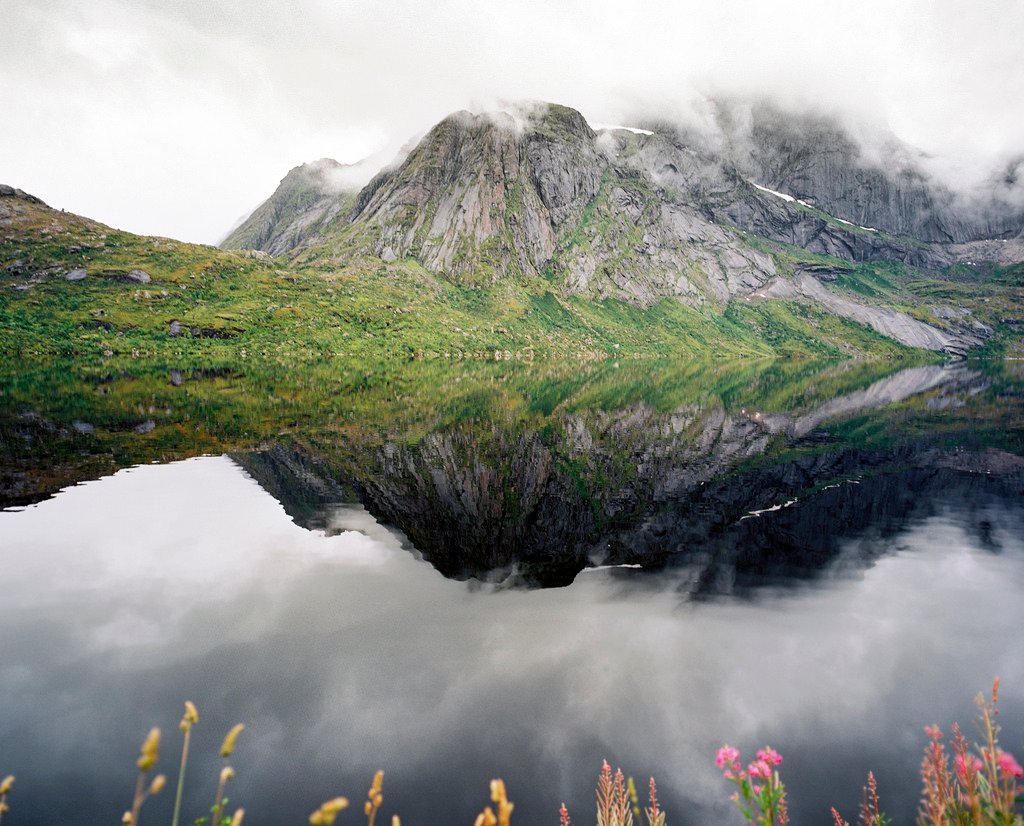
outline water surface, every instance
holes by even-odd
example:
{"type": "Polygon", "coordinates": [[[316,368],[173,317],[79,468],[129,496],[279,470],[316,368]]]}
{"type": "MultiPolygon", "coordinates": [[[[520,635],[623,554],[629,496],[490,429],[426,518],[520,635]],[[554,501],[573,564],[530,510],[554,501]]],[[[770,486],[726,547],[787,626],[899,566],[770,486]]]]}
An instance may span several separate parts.
{"type": "MultiPolygon", "coordinates": [[[[37,402],[34,419],[15,409],[4,434],[34,433],[38,469],[11,447],[21,486],[80,483],[0,514],[0,548],[6,589],[0,608],[0,771],[19,775],[13,802],[18,823],[115,822],[129,804],[138,745],[150,725],[162,725],[167,741],[161,766],[171,774],[182,700],[194,699],[201,712],[186,813],[194,818],[212,798],[216,748],[230,724],[246,722],[235,758],[234,801],[247,808],[247,823],[302,823],[320,801],[341,792],[358,801],[375,769],[385,768],[385,813],[400,812],[405,823],[472,823],[494,775],[506,779],[519,823],[554,822],[562,799],[581,823],[592,815],[593,784],[603,757],[639,778],[655,775],[672,823],[735,823],[712,754],[726,740],[748,753],[767,742],[783,751],[794,822],[825,822],[834,803],[851,819],[867,769],[880,776],[884,806],[902,822],[913,821],[923,724],[972,718],[971,698],[1000,674],[1007,748],[1024,752],[1024,601],[1024,474],[1012,381],[969,368],[856,378],[833,393],[834,372],[802,380],[795,394],[762,377],[754,399],[751,374],[659,402],[613,381],[592,396],[593,382],[551,394],[533,382],[529,404],[506,381],[462,397],[462,413],[409,406],[399,415],[245,436],[219,412],[207,426],[229,453],[89,475],[105,455],[174,459],[174,415],[133,402],[123,410],[155,420],[149,431],[93,407],[85,434],[37,402]]],[[[148,803],[156,823],[169,798],[148,803]]]]}

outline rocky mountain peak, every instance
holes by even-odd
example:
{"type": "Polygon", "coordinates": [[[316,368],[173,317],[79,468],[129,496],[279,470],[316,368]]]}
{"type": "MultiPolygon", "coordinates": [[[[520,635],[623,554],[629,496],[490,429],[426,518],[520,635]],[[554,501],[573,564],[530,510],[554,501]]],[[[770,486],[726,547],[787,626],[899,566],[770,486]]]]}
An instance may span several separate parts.
{"type": "Polygon", "coordinates": [[[912,149],[894,144],[876,158],[835,119],[814,113],[789,117],[768,105],[720,110],[718,140],[660,124],[655,130],[613,129],[594,131],[580,112],[565,106],[532,102],[489,113],[454,112],[435,125],[396,165],[376,175],[358,194],[331,190],[323,184],[338,174],[329,160],[301,166],[288,175],[272,198],[248,222],[264,249],[343,263],[359,256],[390,263],[408,258],[436,275],[470,287],[545,279],[560,295],[618,299],[646,308],[665,298],[720,311],[734,297],[787,296],[815,302],[915,346],[958,347],[921,322],[865,310],[859,302],[830,303],[810,275],[797,284],[798,268],[787,249],[854,261],[893,261],[938,271],[959,261],[1003,260],[1018,244],[956,243],[976,237],[1005,238],[1020,232],[1023,221],[1006,209],[958,212],[951,196],[928,177],[912,149]]]}
{"type": "Polygon", "coordinates": [[[343,164],[328,158],[305,163],[291,169],[280,182],[275,192],[221,242],[221,248],[262,250],[272,255],[279,255],[324,238],[334,226],[347,224],[359,189],[358,185],[350,182],[356,166],[343,164]]]}

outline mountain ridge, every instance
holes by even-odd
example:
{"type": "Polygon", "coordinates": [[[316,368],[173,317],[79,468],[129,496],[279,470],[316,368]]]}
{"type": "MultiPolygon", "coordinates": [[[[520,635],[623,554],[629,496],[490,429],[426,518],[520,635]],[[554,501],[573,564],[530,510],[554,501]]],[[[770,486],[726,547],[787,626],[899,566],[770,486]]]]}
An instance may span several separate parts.
{"type": "Polygon", "coordinates": [[[339,264],[358,258],[388,263],[410,259],[435,275],[472,288],[490,288],[506,279],[549,282],[562,296],[620,300],[647,308],[665,297],[719,313],[731,300],[774,296],[814,302],[911,346],[961,353],[985,340],[991,331],[979,326],[950,333],[892,308],[882,311],[859,299],[834,300],[805,277],[821,274],[813,256],[857,262],[895,262],[935,273],[957,266],[974,268],[1024,261],[1024,212],[971,226],[948,207],[939,207],[923,173],[908,173],[908,156],[901,160],[903,183],[886,180],[880,169],[858,164],[851,139],[825,120],[815,122],[825,153],[818,157],[770,109],[750,131],[756,138],[746,169],[725,154],[687,143],[681,132],[612,128],[594,131],[580,112],[558,104],[530,103],[505,113],[453,113],[436,124],[401,162],[379,173],[351,200],[351,193],[324,195],[262,248],[296,262],[339,264]],[[316,223],[325,209],[333,210],[332,225],[288,242],[287,227],[316,223]],[[857,223],[815,207],[817,200],[839,209],[858,207],[857,223]],[[921,237],[893,235],[866,222],[913,228],[921,237]],[[784,169],[797,169],[796,186],[782,182],[784,169]],[[1012,237],[978,238],[991,229],[1012,237]],[[802,197],[777,189],[783,183],[802,197]]]}

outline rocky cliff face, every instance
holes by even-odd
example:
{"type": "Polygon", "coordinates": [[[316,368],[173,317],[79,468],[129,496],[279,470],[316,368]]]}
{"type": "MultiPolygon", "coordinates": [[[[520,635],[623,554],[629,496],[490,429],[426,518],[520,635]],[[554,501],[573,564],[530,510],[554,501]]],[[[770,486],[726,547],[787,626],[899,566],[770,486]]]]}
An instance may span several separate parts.
{"type": "Polygon", "coordinates": [[[676,296],[696,306],[710,301],[722,305],[738,285],[760,286],[776,271],[771,258],[744,245],[734,231],[718,226],[687,204],[663,202],[642,169],[617,163],[614,151],[575,110],[541,103],[513,115],[454,114],[435,127],[399,168],[377,177],[360,195],[346,239],[386,261],[412,256],[427,268],[463,283],[490,284],[510,277],[546,275],[562,282],[568,294],[619,298],[646,306],[665,296],[676,296]]]}
{"type": "Polygon", "coordinates": [[[1015,173],[1015,164],[967,198],[956,195],[928,172],[924,155],[900,142],[895,136],[876,135],[870,146],[854,137],[837,119],[820,114],[788,112],[765,102],[748,105],[720,101],[716,106],[715,119],[722,136],[722,155],[747,177],[764,186],[788,194],[850,223],[930,243],[961,243],[974,240],[1015,237],[1024,227],[1024,208],[1010,206],[1006,179],[1015,173]]]}
{"type": "Polygon", "coordinates": [[[280,255],[298,247],[314,243],[329,235],[337,225],[345,226],[348,222],[359,188],[344,184],[341,173],[350,168],[331,159],[321,159],[294,168],[283,178],[275,192],[221,242],[222,249],[260,250],[272,255],[280,255]]]}
{"type": "MultiPolygon", "coordinates": [[[[490,283],[504,276],[538,272],[551,257],[555,241],[551,212],[542,197],[542,191],[532,183],[530,157],[518,126],[509,115],[476,116],[463,112],[450,116],[433,128],[399,168],[379,175],[359,194],[350,238],[387,262],[412,256],[429,269],[457,280],[477,284],[490,283]]],[[[574,185],[585,189],[585,184],[572,179],[573,165],[567,162],[562,170],[565,177],[556,208],[561,214],[572,208],[574,185]]],[[[564,129],[566,156],[580,147],[571,129],[564,129]]],[[[576,199],[588,200],[584,191],[576,199]]]]}
{"type": "Polygon", "coordinates": [[[950,194],[926,177],[908,149],[892,148],[888,167],[866,159],[856,143],[831,120],[785,116],[768,107],[755,108],[742,127],[723,120],[721,140],[714,144],[665,126],[646,134],[617,128],[595,132],[575,109],[548,104],[530,104],[512,112],[481,115],[459,112],[439,122],[399,165],[376,176],[357,196],[330,190],[321,183],[332,161],[293,169],[276,193],[225,243],[341,263],[363,255],[389,262],[410,258],[437,275],[474,287],[542,278],[565,295],[620,299],[646,308],[668,296],[694,307],[721,308],[734,297],[785,297],[814,302],[909,345],[959,353],[985,337],[984,331],[947,334],[890,309],[884,312],[850,296],[839,299],[808,281],[789,282],[795,268],[785,246],[855,262],[894,261],[938,271],[959,261],[1005,263],[1024,251],[1021,240],[1008,240],[1024,231],[1024,215],[991,203],[989,211],[958,210],[950,194]]]}

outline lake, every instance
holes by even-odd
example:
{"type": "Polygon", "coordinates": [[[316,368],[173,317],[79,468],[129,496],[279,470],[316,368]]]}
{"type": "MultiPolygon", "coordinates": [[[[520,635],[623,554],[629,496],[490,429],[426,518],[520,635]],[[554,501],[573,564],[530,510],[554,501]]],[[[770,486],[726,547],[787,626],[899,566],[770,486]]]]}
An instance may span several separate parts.
{"type": "MultiPolygon", "coordinates": [[[[384,769],[384,814],[400,813],[405,824],[470,823],[488,800],[488,780],[504,777],[520,824],[555,822],[563,799],[577,823],[589,823],[602,758],[645,783],[653,774],[671,824],[739,823],[712,758],[725,741],[749,754],[767,742],[781,751],[793,822],[828,822],[830,804],[852,820],[868,769],[879,777],[883,807],[900,823],[915,819],[924,724],[959,721],[973,734],[973,697],[1000,675],[1004,747],[1024,753],[1024,392],[1016,365],[608,365],[386,365],[346,370],[262,371],[252,366],[142,369],[131,375],[56,369],[8,382],[0,405],[3,598],[0,604],[0,774],[15,773],[11,824],[115,822],[130,805],[139,743],[153,724],[165,731],[160,768],[174,780],[183,699],[200,708],[183,814],[191,823],[213,800],[220,742],[230,725],[243,721],[229,794],[251,824],[301,823],[328,796],[349,795],[353,823],[375,769],[384,769]]],[[[173,794],[167,791],[144,807],[142,822],[169,822],[173,794]]]]}

